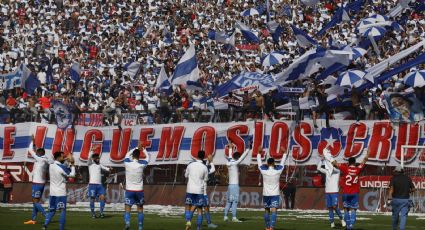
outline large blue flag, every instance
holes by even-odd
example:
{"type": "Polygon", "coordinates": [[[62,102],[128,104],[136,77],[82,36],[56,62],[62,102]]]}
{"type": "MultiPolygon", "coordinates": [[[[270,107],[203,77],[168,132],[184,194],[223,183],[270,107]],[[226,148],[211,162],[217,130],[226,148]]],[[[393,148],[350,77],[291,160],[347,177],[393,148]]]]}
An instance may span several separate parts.
{"type": "Polygon", "coordinates": [[[156,88],[158,92],[166,92],[169,96],[172,92],[172,90],[171,85],[168,78],[167,74],[164,67],[161,67],[160,73],[156,83],[156,88]]]}
{"type": "Polygon", "coordinates": [[[251,29],[246,25],[239,21],[237,22],[237,26],[246,40],[249,42],[259,43],[260,41],[256,34],[255,33],[251,31],[251,29]]]}
{"type": "Polygon", "coordinates": [[[318,45],[318,42],[312,38],[306,33],[302,30],[298,28],[291,24],[291,27],[299,45],[302,47],[308,47],[312,45],[314,46],[318,45]]]}
{"type": "Polygon", "coordinates": [[[230,92],[234,90],[250,86],[256,86],[262,92],[266,92],[274,87],[273,85],[274,79],[272,75],[267,74],[263,74],[255,72],[243,72],[238,75],[234,76],[232,79],[221,85],[215,89],[216,95],[220,97],[224,96],[230,92]]]}
{"type": "Polygon", "coordinates": [[[199,72],[196,55],[195,48],[193,44],[191,44],[189,48],[181,58],[178,63],[176,67],[173,75],[171,79],[171,84],[176,85],[182,84],[186,84],[188,80],[189,81],[197,81],[199,78],[199,72]]]}
{"type": "Polygon", "coordinates": [[[284,28],[279,24],[275,21],[271,21],[267,23],[267,25],[268,29],[272,37],[274,42],[277,43],[279,42],[280,38],[280,37],[284,32],[284,28]]]}
{"type": "Polygon", "coordinates": [[[124,66],[125,71],[126,70],[130,77],[134,78],[136,76],[140,69],[142,65],[140,62],[134,61],[132,61],[128,63],[124,66]]]}
{"type": "Polygon", "coordinates": [[[74,62],[71,67],[70,72],[71,79],[77,83],[80,81],[81,75],[81,71],[80,64],[76,62],[74,62]]]}

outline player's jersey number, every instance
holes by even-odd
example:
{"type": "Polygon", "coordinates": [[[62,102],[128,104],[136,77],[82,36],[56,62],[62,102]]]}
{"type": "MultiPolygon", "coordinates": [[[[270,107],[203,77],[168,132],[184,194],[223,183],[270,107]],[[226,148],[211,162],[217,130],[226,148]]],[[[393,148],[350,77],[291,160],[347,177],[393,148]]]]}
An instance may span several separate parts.
{"type": "Polygon", "coordinates": [[[358,176],[356,176],[346,175],[345,185],[346,184],[348,186],[352,186],[352,184],[357,184],[358,182],[358,176]]]}

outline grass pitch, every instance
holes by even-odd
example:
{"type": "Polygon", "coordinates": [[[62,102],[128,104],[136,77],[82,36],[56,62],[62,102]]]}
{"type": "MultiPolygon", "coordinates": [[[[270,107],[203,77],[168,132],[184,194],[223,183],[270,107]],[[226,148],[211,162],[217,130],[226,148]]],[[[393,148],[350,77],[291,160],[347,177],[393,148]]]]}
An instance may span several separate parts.
{"type": "MultiPolygon", "coordinates": [[[[330,229],[326,212],[308,211],[290,211],[280,210],[278,218],[278,222],[275,230],[324,230],[330,229]]],[[[85,211],[71,211],[67,211],[66,229],[69,230],[73,229],[84,230],[88,229],[111,230],[123,229],[123,212],[106,212],[106,217],[103,219],[92,219],[89,212],[85,211]]],[[[29,219],[31,215],[30,208],[8,207],[2,207],[0,210],[0,229],[8,230],[23,229],[41,229],[44,218],[38,215],[38,221],[37,225],[23,225],[23,222],[29,219]]],[[[223,217],[221,212],[213,212],[212,217],[213,222],[219,226],[217,229],[228,230],[257,230],[264,229],[263,212],[259,211],[239,211],[238,216],[244,222],[240,223],[224,222],[223,217]]],[[[185,223],[183,213],[171,212],[163,211],[165,212],[153,213],[145,212],[145,219],[144,230],[164,230],[185,229],[185,223]]],[[[357,230],[364,229],[381,230],[386,230],[391,229],[391,216],[383,214],[365,213],[359,213],[357,222],[355,226],[357,230]]],[[[425,221],[424,216],[409,216],[406,229],[425,229],[424,225],[425,221]]],[[[59,213],[57,213],[48,229],[59,229],[59,213]]],[[[137,229],[137,213],[132,213],[131,229],[137,229]]],[[[196,229],[196,214],[192,222],[192,229],[196,229]]],[[[337,229],[342,229],[339,220],[336,220],[337,229]]],[[[204,222],[203,229],[207,229],[204,217],[204,222]]]]}

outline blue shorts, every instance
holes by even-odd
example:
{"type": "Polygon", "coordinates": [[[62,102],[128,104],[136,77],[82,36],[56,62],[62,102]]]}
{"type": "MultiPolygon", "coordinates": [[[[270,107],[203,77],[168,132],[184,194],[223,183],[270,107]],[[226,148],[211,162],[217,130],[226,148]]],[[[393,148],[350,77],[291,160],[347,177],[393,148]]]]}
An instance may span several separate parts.
{"type": "Polygon", "coordinates": [[[204,195],[204,207],[208,207],[209,205],[209,200],[208,195],[204,195]]]}
{"type": "Polygon", "coordinates": [[[101,195],[105,195],[105,190],[103,186],[104,185],[98,184],[89,184],[88,189],[88,196],[94,198],[95,198],[101,195]]]}
{"type": "Polygon", "coordinates": [[[230,184],[228,187],[228,190],[226,195],[227,197],[227,202],[238,202],[239,198],[239,189],[240,191],[239,185],[234,184],[230,184]]]}
{"type": "Polygon", "coordinates": [[[326,201],[326,207],[337,207],[338,205],[338,193],[326,193],[325,197],[326,201]]]}
{"type": "Polygon", "coordinates": [[[49,210],[54,210],[65,209],[66,211],[67,197],[68,196],[50,196],[49,199],[49,210]]]}
{"type": "Polygon", "coordinates": [[[358,194],[343,194],[342,196],[343,204],[344,208],[358,209],[359,207],[358,198],[358,194]]]}
{"type": "Polygon", "coordinates": [[[32,196],[33,198],[37,198],[38,199],[42,197],[45,185],[43,184],[37,184],[33,183],[32,186],[32,196]]]}
{"type": "Polygon", "coordinates": [[[125,194],[125,205],[127,205],[131,206],[135,204],[139,206],[144,204],[144,192],[142,191],[126,191],[125,194]]]}
{"type": "Polygon", "coordinates": [[[205,204],[204,199],[204,195],[202,194],[198,194],[186,193],[185,203],[186,205],[190,205],[198,207],[203,207],[205,204]]]}
{"type": "Polygon", "coordinates": [[[279,206],[280,200],[280,196],[278,195],[276,196],[263,196],[263,202],[264,208],[278,208],[279,206]]]}

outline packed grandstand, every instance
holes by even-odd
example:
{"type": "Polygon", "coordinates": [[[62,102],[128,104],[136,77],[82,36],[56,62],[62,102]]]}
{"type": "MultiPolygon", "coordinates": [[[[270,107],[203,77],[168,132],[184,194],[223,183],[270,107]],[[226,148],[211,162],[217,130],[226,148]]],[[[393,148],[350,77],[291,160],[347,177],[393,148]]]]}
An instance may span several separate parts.
{"type": "Polygon", "coordinates": [[[71,203],[87,201],[86,188],[89,178],[88,162],[92,151],[100,155],[100,163],[115,168],[114,173],[102,175],[102,181],[108,185],[107,202],[118,203],[123,201],[124,160],[127,152],[141,142],[152,158],[145,171],[146,204],[183,205],[184,200],[171,195],[159,200],[154,194],[184,194],[185,168],[202,149],[208,155],[214,155],[215,174],[210,176],[208,183],[212,206],[222,206],[226,196],[228,144],[233,142],[235,151],[242,152],[253,149],[242,162],[240,167],[241,207],[260,208],[261,179],[256,163],[257,149],[263,146],[262,159],[271,157],[279,161],[288,152],[286,166],[280,179],[280,191],[285,195],[298,190],[295,207],[302,209],[323,209],[322,197],[308,198],[312,190],[323,187],[325,178],[318,173],[317,164],[327,149],[337,161],[343,162],[352,157],[362,159],[368,151],[369,160],[361,178],[360,210],[385,211],[388,185],[394,168],[402,163],[420,191],[414,195],[416,212],[425,212],[423,201],[425,152],[422,147],[425,142],[425,53],[425,2],[417,0],[360,0],[344,1],[322,0],[181,0],[177,1],[161,0],[100,1],[46,0],[32,1],[2,0],[0,9],[0,175],[8,169],[16,182],[13,203],[31,202],[27,189],[30,184],[34,159],[26,153],[34,135],[34,147],[46,149],[46,155],[61,151],[74,156],[77,169],[76,176],[69,185],[71,203]]]}

